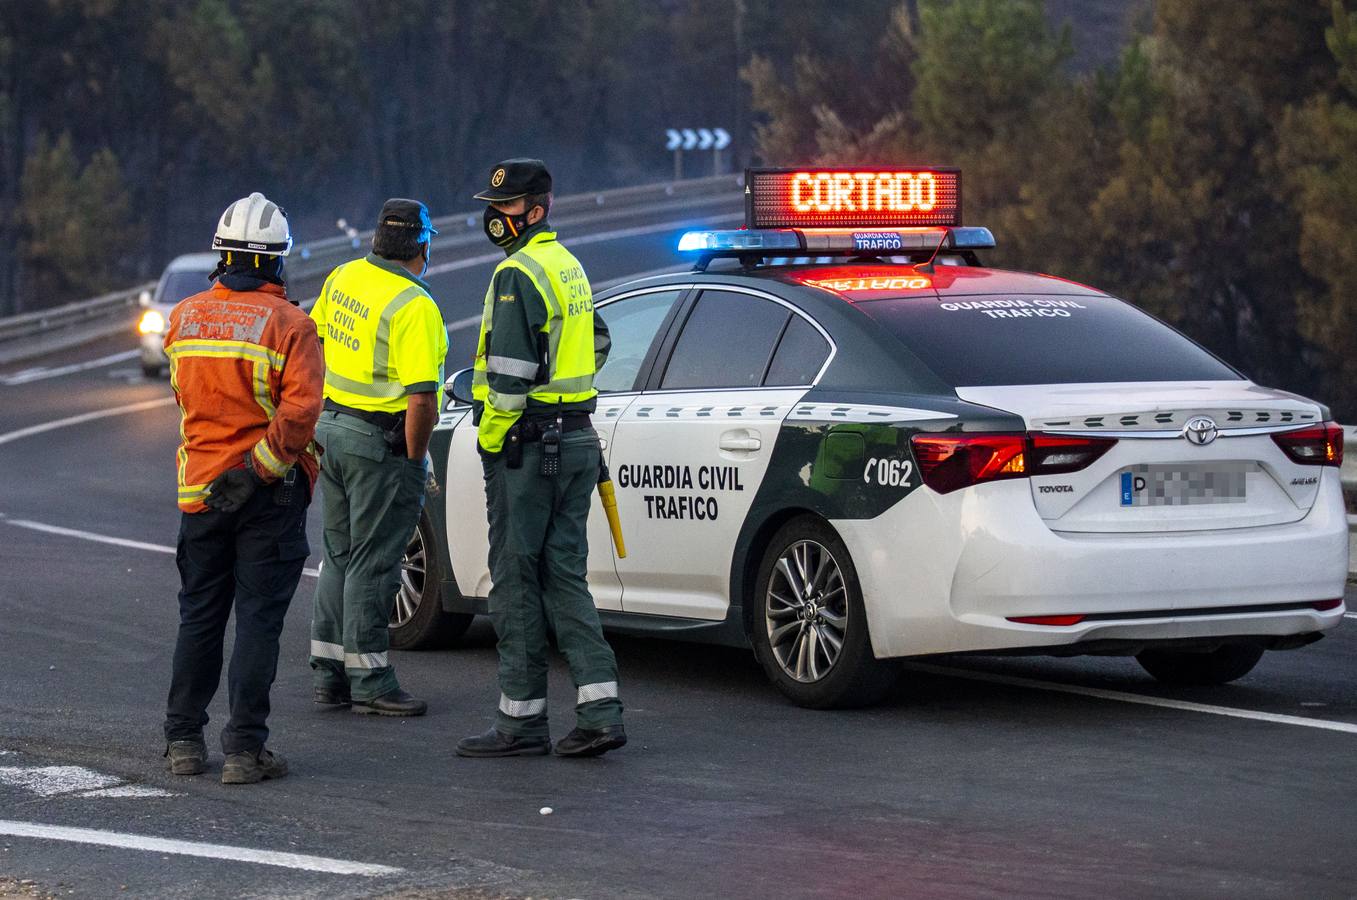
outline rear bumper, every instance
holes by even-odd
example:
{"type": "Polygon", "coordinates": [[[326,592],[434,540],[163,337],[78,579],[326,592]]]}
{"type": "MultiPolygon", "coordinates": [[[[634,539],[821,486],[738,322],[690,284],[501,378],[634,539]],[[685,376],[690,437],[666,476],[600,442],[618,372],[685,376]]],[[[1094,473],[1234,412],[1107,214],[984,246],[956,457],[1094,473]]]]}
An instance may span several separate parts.
{"type": "Polygon", "coordinates": [[[991,483],[941,496],[921,487],[876,520],[834,522],[852,554],[862,584],[874,650],[878,658],[944,652],[1066,646],[1087,641],[1160,641],[1235,636],[1286,636],[1328,629],[1341,623],[1344,608],[1174,616],[1174,611],[1320,601],[1344,596],[1348,565],[1348,534],[1337,470],[1324,468],[1318,499],[1308,515],[1296,523],[1255,528],[1157,534],[1073,534],[1052,532],[1036,512],[1026,480],[991,483]],[[1097,613],[1105,618],[1064,627],[1013,623],[1007,617],[1097,613]],[[1119,620],[1106,614],[1164,612],[1161,616],[1119,620]]]}

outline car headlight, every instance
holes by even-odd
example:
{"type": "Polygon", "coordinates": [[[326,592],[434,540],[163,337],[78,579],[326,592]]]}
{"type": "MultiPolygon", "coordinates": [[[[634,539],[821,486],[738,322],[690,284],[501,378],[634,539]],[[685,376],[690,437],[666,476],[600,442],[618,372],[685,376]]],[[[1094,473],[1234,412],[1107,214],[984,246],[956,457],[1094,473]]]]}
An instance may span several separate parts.
{"type": "Polygon", "coordinates": [[[152,334],[164,334],[166,324],[163,316],[159,311],[152,309],[148,309],[143,314],[138,325],[138,332],[143,335],[152,334]]]}

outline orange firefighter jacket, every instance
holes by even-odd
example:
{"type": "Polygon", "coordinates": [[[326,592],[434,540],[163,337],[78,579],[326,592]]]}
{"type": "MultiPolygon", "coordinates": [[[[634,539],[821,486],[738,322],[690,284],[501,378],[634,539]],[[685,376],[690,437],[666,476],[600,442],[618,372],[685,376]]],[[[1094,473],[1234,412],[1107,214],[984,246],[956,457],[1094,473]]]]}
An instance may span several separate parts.
{"type": "Polygon", "coordinates": [[[284,288],[267,283],[252,291],[232,291],[217,281],[210,290],[186,299],[173,309],[164,343],[170,363],[171,381],[181,412],[181,442],[177,457],[179,507],[187,513],[203,512],[209,484],[226,470],[248,464],[266,482],[282,477],[295,462],[314,486],[319,464],[312,438],[323,404],[324,360],[314,321],[287,299],[284,288]]]}

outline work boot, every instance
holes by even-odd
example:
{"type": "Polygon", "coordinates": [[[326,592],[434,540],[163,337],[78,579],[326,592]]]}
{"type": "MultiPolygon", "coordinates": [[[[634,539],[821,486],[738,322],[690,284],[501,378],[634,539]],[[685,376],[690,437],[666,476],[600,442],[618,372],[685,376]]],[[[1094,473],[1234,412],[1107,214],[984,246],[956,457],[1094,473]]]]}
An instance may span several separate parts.
{"type": "Polygon", "coordinates": [[[197,775],[205,771],[207,762],[207,752],[205,744],[202,740],[178,740],[169,742],[164,754],[168,771],[176,775],[197,775]]]}
{"type": "Polygon", "coordinates": [[[628,742],[623,725],[617,724],[594,730],[576,727],[563,739],[557,743],[555,751],[558,756],[566,757],[585,758],[599,756],[611,750],[621,748],[628,742]]]}
{"type": "Polygon", "coordinates": [[[381,696],[368,700],[351,700],[351,712],[359,714],[374,714],[384,716],[423,716],[427,710],[427,703],[414,697],[402,689],[398,688],[381,696]]]}
{"type": "Polygon", "coordinates": [[[259,750],[234,753],[227,755],[223,768],[221,782],[225,784],[253,784],[264,780],[281,778],[288,774],[287,761],[281,756],[261,747],[259,750]]]}
{"type": "Polygon", "coordinates": [[[351,702],[350,687],[346,683],[342,687],[329,685],[314,687],[314,703],[326,707],[338,707],[349,706],[351,702]]]}
{"type": "Polygon", "coordinates": [[[547,755],[551,750],[551,743],[549,737],[530,737],[509,735],[493,727],[484,733],[462,739],[456,746],[456,755],[463,757],[497,757],[547,755]]]}

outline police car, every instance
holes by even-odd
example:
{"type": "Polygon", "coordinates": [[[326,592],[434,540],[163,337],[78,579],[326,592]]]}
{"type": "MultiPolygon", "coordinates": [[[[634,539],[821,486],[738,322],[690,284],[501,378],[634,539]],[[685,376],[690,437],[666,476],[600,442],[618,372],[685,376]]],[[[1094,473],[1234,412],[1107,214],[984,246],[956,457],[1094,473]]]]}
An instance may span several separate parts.
{"type": "MultiPolygon", "coordinates": [[[[1261,386],[1162,322],[1095,288],[1054,277],[986,268],[978,257],[995,242],[988,229],[960,225],[961,175],[955,170],[766,169],[746,173],[746,229],[685,234],[679,249],[696,255],[694,271],[633,281],[594,298],[613,338],[594,418],[615,487],[627,554],[616,553],[601,508],[590,518],[589,581],[605,626],[620,632],[751,646],[772,682],[798,705],[828,707],[870,704],[890,687],[902,657],[963,652],[1131,655],[1163,682],[1220,684],[1249,673],[1265,651],[1302,648],[1341,622],[1349,543],[1339,478],[1343,436],[1322,404],[1261,386]]],[[[459,372],[434,439],[431,500],[407,558],[406,581],[392,618],[395,647],[441,644],[485,609],[489,583],[482,479],[469,407],[469,376],[459,372]]]]}

